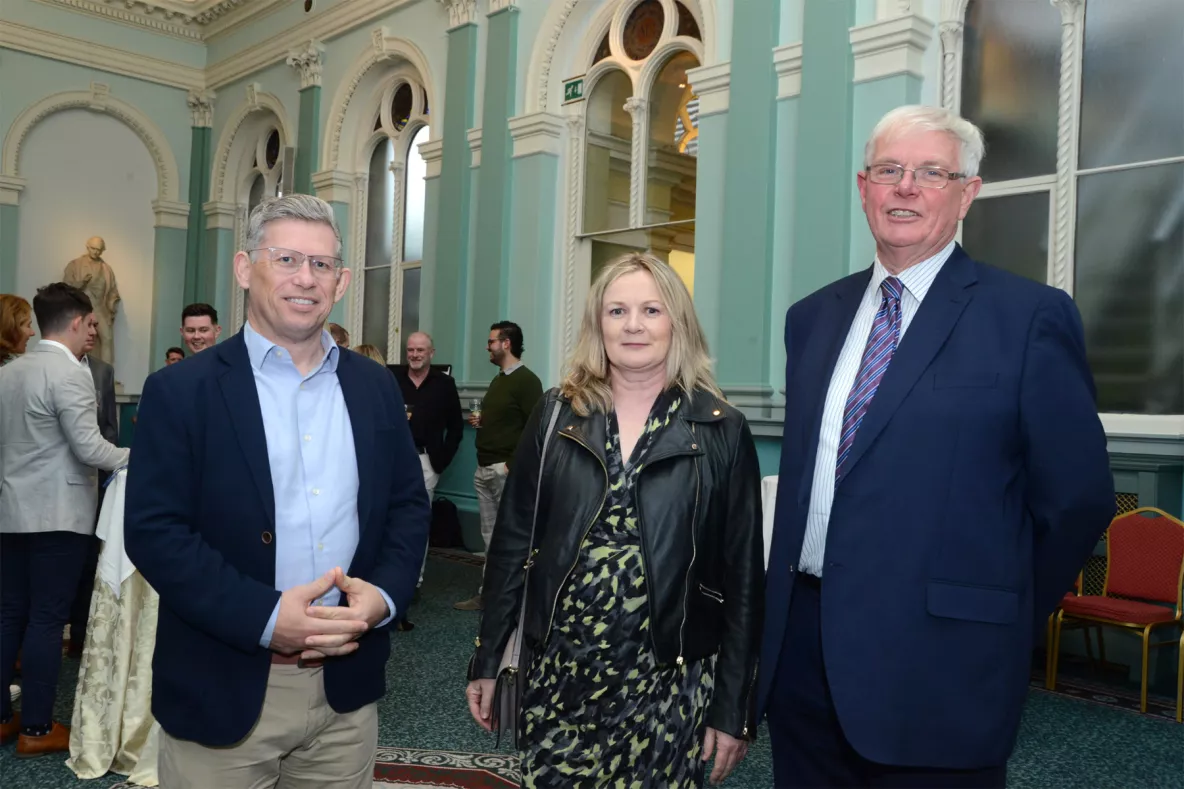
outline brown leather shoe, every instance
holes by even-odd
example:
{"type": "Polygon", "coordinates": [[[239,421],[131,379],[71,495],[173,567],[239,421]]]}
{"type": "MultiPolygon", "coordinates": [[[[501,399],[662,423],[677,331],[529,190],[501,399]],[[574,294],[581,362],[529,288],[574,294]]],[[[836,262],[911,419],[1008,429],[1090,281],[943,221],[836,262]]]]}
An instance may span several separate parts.
{"type": "Polygon", "coordinates": [[[21,758],[31,758],[53,753],[69,751],[70,728],[54,721],[50,733],[37,737],[20,734],[16,748],[16,757],[21,758]]]}
{"type": "Polygon", "coordinates": [[[20,712],[15,712],[11,721],[7,723],[0,724],[0,745],[5,745],[18,738],[20,731],[20,712]]]}

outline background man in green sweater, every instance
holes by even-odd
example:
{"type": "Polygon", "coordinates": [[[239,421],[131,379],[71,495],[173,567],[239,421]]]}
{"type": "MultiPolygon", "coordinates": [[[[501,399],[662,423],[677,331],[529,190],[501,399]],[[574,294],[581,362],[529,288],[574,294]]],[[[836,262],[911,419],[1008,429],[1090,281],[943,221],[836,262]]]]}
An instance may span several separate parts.
{"type": "MultiPolygon", "coordinates": [[[[478,499],[482,535],[486,551],[488,550],[504,485],[516,447],[527,420],[543,392],[540,379],[521,362],[523,351],[523,336],[520,326],[508,320],[492,325],[487,343],[490,362],[501,369],[491,382],[482,403],[480,417],[470,415],[469,422],[477,429],[476,446],[478,466],[475,473],[474,484],[478,499]]],[[[480,590],[476,596],[455,604],[455,608],[462,610],[483,610],[480,590]]]]}

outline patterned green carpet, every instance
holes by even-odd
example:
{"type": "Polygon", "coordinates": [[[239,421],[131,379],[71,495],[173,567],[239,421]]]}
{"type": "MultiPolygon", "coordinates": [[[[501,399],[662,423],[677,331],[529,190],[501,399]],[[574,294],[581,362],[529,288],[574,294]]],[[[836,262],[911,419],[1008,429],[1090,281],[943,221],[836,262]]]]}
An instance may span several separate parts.
{"type": "MultiPolygon", "coordinates": [[[[388,666],[388,694],[380,705],[380,746],[492,753],[494,740],[470,720],[464,698],[465,671],[476,629],[477,614],[455,611],[451,603],[471,596],[479,583],[479,567],[433,556],[430,560],[422,600],[412,609],[413,632],[394,634],[394,655],[388,666]]],[[[1020,740],[1010,765],[1010,789],[1179,789],[1184,783],[1184,725],[1033,689],[1025,714],[1020,740]]],[[[83,782],[76,780],[59,756],[17,761],[11,744],[0,750],[0,786],[4,789],[64,789],[69,786],[107,789],[120,780],[118,776],[83,782]]],[[[767,737],[761,737],[726,786],[736,789],[767,789],[773,783],[767,737]]],[[[78,661],[65,659],[58,702],[58,719],[69,722],[78,661]]]]}

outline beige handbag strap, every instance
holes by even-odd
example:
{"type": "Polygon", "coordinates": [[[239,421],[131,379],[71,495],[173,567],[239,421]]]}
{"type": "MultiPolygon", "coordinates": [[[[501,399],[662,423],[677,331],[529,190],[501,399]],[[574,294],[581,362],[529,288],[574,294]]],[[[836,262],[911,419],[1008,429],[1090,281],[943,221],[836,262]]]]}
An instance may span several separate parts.
{"type": "Polygon", "coordinates": [[[521,668],[520,664],[522,648],[527,599],[527,585],[530,567],[534,564],[533,554],[542,482],[547,451],[560,412],[560,403],[556,395],[544,438],[540,457],[538,478],[532,521],[531,534],[524,569],[523,587],[517,628],[515,629],[511,660],[508,669],[516,672],[521,668]]]}

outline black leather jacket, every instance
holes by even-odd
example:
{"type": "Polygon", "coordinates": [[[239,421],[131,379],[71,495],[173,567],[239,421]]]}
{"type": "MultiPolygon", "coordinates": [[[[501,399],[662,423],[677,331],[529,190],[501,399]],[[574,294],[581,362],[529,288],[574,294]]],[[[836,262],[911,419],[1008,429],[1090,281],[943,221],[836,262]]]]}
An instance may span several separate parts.
{"type": "MultiPolygon", "coordinates": [[[[680,664],[717,655],[715,687],[706,722],[709,727],[748,740],[755,736],[755,682],[763,617],[764,573],[759,470],[754,442],[743,414],[707,392],[698,392],[677,411],[677,419],[651,444],[636,489],[644,569],[648,590],[653,648],[660,665],[680,664]]],[[[547,450],[525,614],[525,638],[539,650],[551,634],[557,599],[577,561],[582,540],[598,515],[607,492],[606,417],[598,413],[580,418],[554,389],[542,399],[525,427],[505,489],[487,558],[483,589],[484,606],[476,652],[470,663],[470,679],[496,677],[504,649],[518,620],[544,432],[554,403],[561,413],[547,450]]]]}

